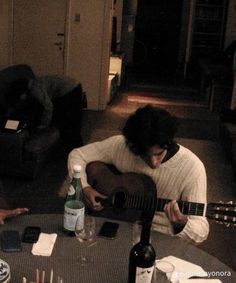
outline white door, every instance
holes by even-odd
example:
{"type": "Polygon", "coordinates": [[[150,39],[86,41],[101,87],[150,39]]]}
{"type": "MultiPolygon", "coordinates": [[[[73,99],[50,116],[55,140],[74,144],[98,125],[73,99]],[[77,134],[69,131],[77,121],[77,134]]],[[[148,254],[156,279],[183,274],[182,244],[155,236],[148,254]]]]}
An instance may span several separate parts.
{"type": "Polygon", "coordinates": [[[64,52],[65,42],[66,20],[66,14],[67,0],[13,0],[13,64],[29,64],[37,75],[48,74],[55,74],[62,75],[64,72],[64,52]]]}

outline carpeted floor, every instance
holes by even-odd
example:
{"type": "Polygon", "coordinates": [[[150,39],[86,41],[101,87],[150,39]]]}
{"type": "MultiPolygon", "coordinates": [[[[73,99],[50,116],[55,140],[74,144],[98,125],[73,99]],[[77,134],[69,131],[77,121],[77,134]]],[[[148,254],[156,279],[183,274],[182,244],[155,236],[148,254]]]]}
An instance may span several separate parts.
{"type": "MultiPolygon", "coordinates": [[[[236,201],[235,181],[229,161],[225,158],[225,154],[219,140],[219,135],[220,125],[218,119],[204,108],[189,107],[189,108],[173,105],[160,106],[166,108],[178,117],[180,122],[180,129],[178,135],[177,141],[190,149],[197,154],[204,163],[206,168],[208,179],[208,202],[217,202],[221,200],[226,202],[231,200],[236,201]]],[[[57,157],[47,163],[37,178],[32,181],[9,178],[3,178],[2,182],[5,188],[5,192],[8,198],[14,206],[25,206],[29,207],[32,213],[63,213],[64,197],[59,195],[59,190],[67,172],[67,167],[66,165],[67,157],[60,152],[57,157]]],[[[128,115],[143,103],[131,101],[126,97],[119,98],[108,107],[106,111],[84,111],[84,120],[82,132],[85,143],[101,140],[115,134],[119,134],[128,115]]],[[[236,228],[227,228],[210,221],[210,234],[208,240],[199,247],[218,258],[231,267],[236,269],[236,243],[235,239],[236,233],[236,228]]]]}

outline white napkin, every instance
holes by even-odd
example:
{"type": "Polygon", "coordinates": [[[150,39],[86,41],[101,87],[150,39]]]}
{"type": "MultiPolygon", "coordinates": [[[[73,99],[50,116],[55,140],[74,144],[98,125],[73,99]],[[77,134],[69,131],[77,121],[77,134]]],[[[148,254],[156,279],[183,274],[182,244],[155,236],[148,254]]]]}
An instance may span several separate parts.
{"type": "Polygon", "coordinates": [[[168,256],[161,259],[161,260],[169,262],[173,264],[175,268],[174,272],[171,274],[169,280],[173,283],[177,283],[181,282],[180,279],[187,279],[190,277],[194,276],[203,277],[207,277],[207,274],[201,266],[197,265],[173,256],[168,256]]]}
{"type": "Polygon", "coordinates": [[[50,256],[52,252],[57,236],[57,234],[52,234],[40,233],[39,239],[38,239],[37,243],[33,244],[32,251],[31,251],[33,255],[50,256]]]}

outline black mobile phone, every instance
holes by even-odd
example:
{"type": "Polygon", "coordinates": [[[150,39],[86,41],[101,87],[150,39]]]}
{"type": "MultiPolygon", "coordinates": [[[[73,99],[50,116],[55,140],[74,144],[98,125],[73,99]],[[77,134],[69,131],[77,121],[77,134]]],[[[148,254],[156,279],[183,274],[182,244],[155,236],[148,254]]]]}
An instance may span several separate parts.
{"type": "Polygon", "coordinates": [[[118,223],[106,221],[107,222],[104,222],[98,234],[98,236],[104,237],[110,239],[114,239],[117,234],[118,228],[119,228],[119,224],[118,223]]]}
{"type": "Polygon", "coordinates": [[[1,238],[1,245],[2,251],[7,252],[18,252],[22,250],[21,240],[19,232],[15,230],[4,230],[6,231],[2,231],[1,238]]]}
{"type": "Polygon", "coordinates": [[[37,226],[27,226],[24,231],[22,239],[23,242],[28,243],[36,243],[38,240],[39,236],[41,232],[41,228],[37,226]]]}

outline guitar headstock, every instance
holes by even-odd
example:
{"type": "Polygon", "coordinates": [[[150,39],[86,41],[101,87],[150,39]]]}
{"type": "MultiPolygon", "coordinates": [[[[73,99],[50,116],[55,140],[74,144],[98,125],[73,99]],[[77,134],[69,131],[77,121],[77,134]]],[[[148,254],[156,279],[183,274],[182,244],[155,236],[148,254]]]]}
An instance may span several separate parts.
{"type": "Polygon", "coordinates": [[[207,205],[207,209],[206,216],[211,219],[213,219],[220,223],[221,224],[226,224],[227,227],[234,225],[236,225],[236,204],[232,202],[225,203],[221,202],[217,203],[210,203],[207,205]]]}

